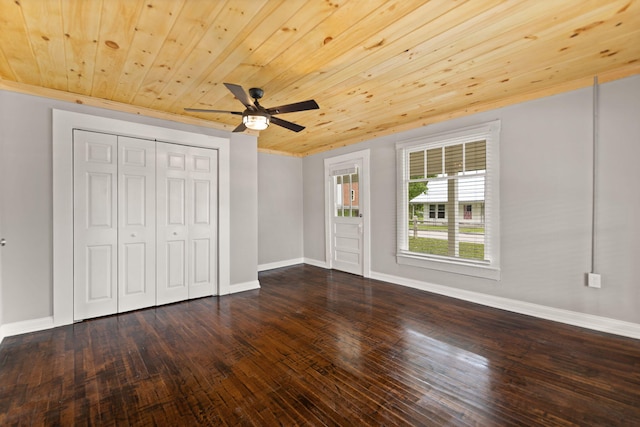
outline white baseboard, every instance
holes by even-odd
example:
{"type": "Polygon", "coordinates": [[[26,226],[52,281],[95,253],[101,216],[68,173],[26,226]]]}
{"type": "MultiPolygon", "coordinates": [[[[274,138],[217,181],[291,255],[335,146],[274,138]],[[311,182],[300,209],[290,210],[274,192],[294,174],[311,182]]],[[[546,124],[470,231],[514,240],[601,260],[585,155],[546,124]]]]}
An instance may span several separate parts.
{"type": "Polygon", "coordinates": [[[632,338],[640,339],[640,324],[561,309],[500,297],[424,282],[376,272],[372,272],[371,278],[391,283],[438,294],[508,311],[585,328],[632,338]]]}
{"type": "Polygon", "coordinates": [[[302,258],[296,258],[298,259],[293,259],[276,262],[258,265],[258,272],[279,268],[284,267],[300,264],[304,263],[306,261],[302,258]]]}
{"type": "Polygon", "coordinates": [[[253,290],[260,289],[260,284],[258,280],[253,280],[255,281],[243,282],[245,283],[231,284],[228,289],[230,289],[229,290],[228,294],[232,294],[240,292],[248,291],[253,290]]]}
{"type": "Polygon", "coordinates": [[[304,258],[303,262],[310,265],[326,269],[329,268],[328,264],[326,261],[322,261],[308,258],[304,258]]]}
{"type": "MultiPolygon", "coordinates": [[[[0,344],[5,337],[44,330],[53,328],[62,325],[56,324],[55,325],[53,316],[48,317],[17,322],[0,325],[0,344]]],[[[228,294],[232,294],[240,292],[258,289],[260,288],[259,280],[230,285],[228,294]]]]}
{"type": "Polygon", "coordinates": [[[48,329],[55,327],[53,317],[48,317],[4,324],[0,326],[0,343],[5,337],[48,329]]]}
{"type": "MultiPolygon", "coordinates": [[[[500,297],[488,295],[400,277],[372,271],[371,278],[391,283],[484,305],[508,311],[585,328],[632,338],[640,339],[640,324],[561,309],[500,297]]],[[[5,337],[48,329],[55,327],[53,317],[41,318],[5,324],[0,326],[0,344],[5,337]]],[[[258,289],[260,285],[259,280],[230,285],[229,294],[258,289]]],[[[305,258],[304,263],[323,268],[328,268],[325,262],[305,258]]]]}

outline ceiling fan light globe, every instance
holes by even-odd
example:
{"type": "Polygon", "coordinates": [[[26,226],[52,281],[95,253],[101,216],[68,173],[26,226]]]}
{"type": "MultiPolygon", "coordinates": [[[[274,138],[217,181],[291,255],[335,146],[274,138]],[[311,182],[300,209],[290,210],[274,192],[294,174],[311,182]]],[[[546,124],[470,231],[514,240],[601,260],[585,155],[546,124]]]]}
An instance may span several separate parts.
{"type": "Polygon", "coordinates": [[[248,129],[255,130],[262,130],[266,129],[269,125],[269,117],[262,115],[245,115],[242,120],[244,124],[248,129]]]}

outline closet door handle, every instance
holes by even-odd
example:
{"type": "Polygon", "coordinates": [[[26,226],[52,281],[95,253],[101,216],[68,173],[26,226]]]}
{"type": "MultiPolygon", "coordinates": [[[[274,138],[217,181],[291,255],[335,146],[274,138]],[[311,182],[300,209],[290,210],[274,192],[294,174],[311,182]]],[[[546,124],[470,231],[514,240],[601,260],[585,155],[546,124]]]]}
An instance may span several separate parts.
{"type": "Polygon", "coordinates": [[[136,233],[132,233],[131,236],[132,237],[136,237],[136,233]]]}
{"type": "Polygon", "coordinates": [[[6,239],[2,238],[1,240],[0,238],[0,246],[2,247],[6,246],[6,239]]]}

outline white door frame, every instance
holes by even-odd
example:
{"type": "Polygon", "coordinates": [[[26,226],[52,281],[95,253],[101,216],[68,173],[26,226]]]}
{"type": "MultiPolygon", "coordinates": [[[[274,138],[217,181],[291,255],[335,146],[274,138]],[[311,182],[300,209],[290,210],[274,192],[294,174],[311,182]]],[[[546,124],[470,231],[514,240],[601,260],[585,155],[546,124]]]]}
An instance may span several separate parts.
{"type": "Polygon", "coordinates": [[[331,227],[332,207],[331,196],[333,189],[333,178],[330,172],[333,166],[350,161],[361,161],[363,167],[359,174],[359,193],[361,197],[360,210],[363,214],[362,218],[363,222],[363,276],[367,278],[371,277],[370,248],[371,243],[370,232],[370,220],[371,216],[370,207],[370,175],[369,168],[370,150],[366,149],[350,153],[325,159],[324,164],[325,200],[325,258],[328,268],[333,268],[333,261],[331,227]]]}
{"type": "Polygon", "coordinates": [[[119,120],[68,111],[53,109],[53,319],[54,327],[73,323],[73,155],[73,129],[79,129],[96,132],[111,133],[131,137],[192,146],[217,149],[219,165],[219,206],[218,279],[218,295],[228,294],[230,290],[230,144],[229,138],[224,138],[119,120]]]}

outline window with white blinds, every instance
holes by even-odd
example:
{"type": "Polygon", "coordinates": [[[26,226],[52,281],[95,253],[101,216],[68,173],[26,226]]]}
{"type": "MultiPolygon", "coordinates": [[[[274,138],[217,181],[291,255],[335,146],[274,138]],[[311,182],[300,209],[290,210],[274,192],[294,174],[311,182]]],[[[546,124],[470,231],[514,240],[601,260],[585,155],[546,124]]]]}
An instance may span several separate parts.
{"type": "Polygon", "coordinates": [[[481,126],[404,142],[397,144],[398,170],[398,263],[408,264],[490,278],[499,278],[499,254],[498,159],[499,122],[492,122],[481,126]]]}

